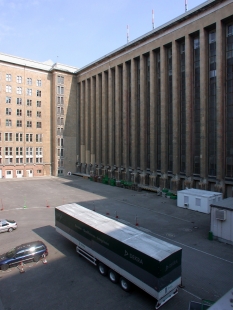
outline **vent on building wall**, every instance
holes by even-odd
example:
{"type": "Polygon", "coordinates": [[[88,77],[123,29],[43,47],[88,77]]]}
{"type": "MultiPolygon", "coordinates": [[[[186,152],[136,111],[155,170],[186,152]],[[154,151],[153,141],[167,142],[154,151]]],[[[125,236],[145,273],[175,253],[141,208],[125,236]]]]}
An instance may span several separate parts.
{"type": "Polygon", "coordinates": [[[216,210],[216,214],[215,212],[216,218],[217,220],[224,221],[226,220],[226,211],[224,210],[216,210]]]}
{"type": "Polygon", "coordinates": [[[184,207],[188,208],[189,206],[189,204],[188,203],[184,203],[184,207]]]}

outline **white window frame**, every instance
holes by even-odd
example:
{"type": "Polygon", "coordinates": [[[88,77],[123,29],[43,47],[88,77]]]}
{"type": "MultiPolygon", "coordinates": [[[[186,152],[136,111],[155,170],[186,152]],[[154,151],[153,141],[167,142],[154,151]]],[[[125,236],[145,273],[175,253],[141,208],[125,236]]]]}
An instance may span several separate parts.
{"type": "Polygon", "coordinates": [[[32,89],[27,88],[27,96],[32,96],[32,89]]]}
{"type": "Polygon", "coordinates": [[[37,79],[36,83],[36,87],[37,86],[41,87],[42,85],[42,80],[37,79]]]}
{"type": "Polygon", "coordinates": [[[7,93],[11,93],[12,91],[12,86],[10,85],[6,85],[6,91],[7,93]]]}
{"type": "Polygon", "coordinates": [[[22,83],[22,76],[17,76],[16,79],[17,84],[18,83],[22,83]]]}
{"type": "Polygon", "coordinates": [[[22,87],[17,87],[16,92],[18,94],[22,94],[22,87]]]}
{"type": "Polygon", "coordinates": [[[11,82],[12,78],[11,74],[6,74],[6,81],[11,82]]]}

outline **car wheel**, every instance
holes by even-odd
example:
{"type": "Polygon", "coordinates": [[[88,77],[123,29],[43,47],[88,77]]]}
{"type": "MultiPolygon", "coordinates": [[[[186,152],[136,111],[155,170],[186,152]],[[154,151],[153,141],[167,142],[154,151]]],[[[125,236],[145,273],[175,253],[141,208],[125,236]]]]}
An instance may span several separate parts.
{"type": "Polygon", "coordinates": [[[120,285],[123,290],[127,292],[129,292],[131,288],[131,283],[127,280],[125,278],[121,277],[120,280],[120,285]]]}
{"type": "Polygon", "coordinates": [[[38,262],[40,259],[41,258],[40,255],[35,255],[33,259],[35,261],[33,262],[38,262]]]}
{"type": "Polygon", "coordinates": [[[117,283],[119,279],[119,275],[114,271],[113,270],[109,270],[109,278],[112,283],[117,283]]]}
{"type": "Polygon", "coordinates": [[[13,228],[11,226],[8,230],[8,232],[12,232],[13,230],[13,228]]]}
{"type": "Polygon", "coordinates": [[[6,271],[9,267],[9,265],[7,264],[3,264],[1,267],[2,272],[3,271],[6,271]]]}
{"type": "Polygon", "coordinates": [[[107,268],[104,264],[100,263],[98,265],[98,269],[101,275],[106,276],[107,274],[107,268]]]}

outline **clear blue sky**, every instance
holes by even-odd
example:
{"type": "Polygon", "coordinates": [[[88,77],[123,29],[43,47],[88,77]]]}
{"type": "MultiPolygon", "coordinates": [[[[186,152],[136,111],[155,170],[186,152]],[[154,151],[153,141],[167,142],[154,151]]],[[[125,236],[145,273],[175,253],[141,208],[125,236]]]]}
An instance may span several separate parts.
{"type": "MultiPolygon", "coordinates": [[[[152,30],[152,8],[154,11],[154,18],[155,28],[177,17],[185,12],[185,0],[99,0],[97,1],[91,0],[0,0],[0,52],[33,60],[42,62],[51,59],[52,61],[73,66],[80,68],[124,45],[127,43],[127,25],[129,25],[129,41],[134,40],[152,30]]],[[[189,10],[206,1],[200,0],[187,0],[189,10]]]]}

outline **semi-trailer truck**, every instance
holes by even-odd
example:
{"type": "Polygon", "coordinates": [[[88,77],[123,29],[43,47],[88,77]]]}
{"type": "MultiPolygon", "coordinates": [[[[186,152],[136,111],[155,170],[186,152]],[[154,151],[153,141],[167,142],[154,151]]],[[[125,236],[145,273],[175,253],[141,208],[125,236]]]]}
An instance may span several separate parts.
{"type": "Polygon", "coordinates": [[[178,293],[178,287],[181,283],[181,271],[182,249],[165,241],[161,240],[138,229],[125,224],[121,222],[88,209],[75,203],[61,205],[55,208],[55,223],[56,231],[68,239],[75,244],[77,253],[96,265],[101,275],[108,275],[109,279],[114,283],[119,282],[121,287],[125,291],[130,291],[132,284],[137,286],[152,296],[157,300],[155,309],[159,309],[163,304],[178,293]]]}

